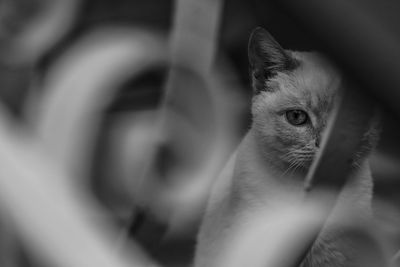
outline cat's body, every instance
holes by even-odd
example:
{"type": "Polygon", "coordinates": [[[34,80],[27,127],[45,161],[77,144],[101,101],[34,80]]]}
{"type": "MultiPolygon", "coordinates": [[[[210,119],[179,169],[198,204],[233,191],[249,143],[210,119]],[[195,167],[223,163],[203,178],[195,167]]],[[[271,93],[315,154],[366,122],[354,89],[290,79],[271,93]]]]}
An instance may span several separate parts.
{"type": "MultiPolygon", "coordinates": [[[[252,106],[252,126],[223,172],[214,185],[199,234],[194,267],[217,267],[221,256],[235,225],[246,221],[250,214],[260,210],[273,212],[284,204],[294,205],[302,199],[304,193],[303,188],[304,177],[318,148],[322,133],[325,128],[328,116],[335,103],[338,90],[342,79],[341,75],[330,63],[317,53],[304,53],[284,51],[264,29],[256,29],[252,35],[249,46],[249,55],[253,86],[255,93],[252,106]]],[[[339,198],[336,209],[351,203],[356,207],[360,218],[368,218],[371,213],[372,181],[366,152],[359,160],[351,178],[339,198]]],[[[348,245],[341,240],[340,236],[328,228],[321,235],[303,264],[304,267],[336,267],[352,266],[348,245]]]]}

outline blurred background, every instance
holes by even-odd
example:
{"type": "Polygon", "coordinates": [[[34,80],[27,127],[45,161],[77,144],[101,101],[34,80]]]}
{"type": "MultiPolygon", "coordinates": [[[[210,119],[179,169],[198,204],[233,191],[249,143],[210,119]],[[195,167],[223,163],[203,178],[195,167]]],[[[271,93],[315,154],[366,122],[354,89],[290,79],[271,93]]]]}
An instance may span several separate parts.
{"type": "MultiPolygon", "coordinates": [[[[288,1],[234,0],[219,1],[117,0],[56,1],[44,0],[0,0],[0,94],[2,109],[0,143],[3,151],[0,157],[7,168],[0,172],[4,179],[1,201],[5,203],[0,210],[0,241],[0,266],[94,266],[90,265],[69,265],[57,256],[42,257],[58,238],[59,232],[78,234],[59,212],[70,206],[78,221],[87,216],[91,222],[81,228],[104,224],[109,231],[104,240],[112,240],[111,248],[127,252],[140,251],[140,258],[149,258],[163,266],[188,266],[192,263],[196,236],[211,184],[250,125],[251,90],[248,74],[247,44],[250,33],[257,25],[266,28],[285,49],[304,51],[322,50],[359,83],[383,108],[383,127],[380,144],[371,159],[378,216],[393,244],[400,245],[398,208],[400,204],[399,186],[400,156],[398,117],[397,77],[389,81],[385,75],[395,76],[400,32],[398,15],[400,3],[396,1],[349,1],[354,10],[347,9],[354,17],[340,11],[332,2],[324,8],[312,1],[299,5],[289,5],[288,1]],[[370,56],[372,66],[378,61],[394,73],[382,68],[377,63],[375,73],[365,67],[366,50],[359,49],[369,45],[376,50],[376,57],[370,56]],[[392,205],[391,213],[380,213],[381,200],[392,205]],[[391,51],[374,43],[393,44],[391,51]],[[336,21],[338,25],[334,30],[328,21],[336,21]],[[48,244],[37,243],[39,239],[48,240],[48,244]],[[71,198],[80,201],[69,206],[71,198]],[[34,200],[43,195],[43,202],[34,200]]],[[[76,245],[90,259],[93,251],[77,240],[76,245]]],[[[64,244],[64,249],[74,255],[74,249],[64,244]]],[[[77,256],[75,263],[85,262],[77,256]]]]}

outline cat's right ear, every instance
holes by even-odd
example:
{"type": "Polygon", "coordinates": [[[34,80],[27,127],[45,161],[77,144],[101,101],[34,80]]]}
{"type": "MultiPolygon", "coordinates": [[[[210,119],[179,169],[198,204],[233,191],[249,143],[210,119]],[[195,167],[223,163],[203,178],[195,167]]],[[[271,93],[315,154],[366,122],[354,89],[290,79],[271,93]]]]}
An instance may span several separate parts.
{"type": "Polygon", "coordinates": [[[288,54],[269,33],[269,32],[259,26],[251,34],[248,47],[248,55],[250,67],[250,73],[253,86],[255,93],[260,93],[258,92],[271,90],[265,86],[265,81],[272,77],[281,71],[287,71],[295,68],[298,62],[288,54]]]}

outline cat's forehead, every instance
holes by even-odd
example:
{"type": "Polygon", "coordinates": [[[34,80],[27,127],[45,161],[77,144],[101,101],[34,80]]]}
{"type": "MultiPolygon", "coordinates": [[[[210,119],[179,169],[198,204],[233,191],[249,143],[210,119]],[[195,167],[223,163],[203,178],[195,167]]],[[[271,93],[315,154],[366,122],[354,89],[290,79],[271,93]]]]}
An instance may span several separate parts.
{"type": "Polygon", "coordinates": [[[317,53],[299,53],[293,52],[293,56],[300,62],[299,66],[293,71],[289,73],[280,73],[270,81],[270,85],[277,86],[279,87],[277,93],[283,101],[293,102],[297,101],[308,108],[316,111],[321,110],[330,110],[338,91],[340,84],[340,74],[330,62],[317,53]]]}

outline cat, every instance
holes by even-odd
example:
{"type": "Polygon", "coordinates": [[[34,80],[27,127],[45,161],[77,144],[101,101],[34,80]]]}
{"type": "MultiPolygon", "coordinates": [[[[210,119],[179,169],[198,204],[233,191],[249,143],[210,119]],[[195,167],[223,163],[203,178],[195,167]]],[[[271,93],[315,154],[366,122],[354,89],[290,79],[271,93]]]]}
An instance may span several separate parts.
{"type": "MultiPolygon", "coordinates": [[[[252,125],[213,187],[206,211],[199,231],[194,263],[194,267],[217,267],[222,248],[235,225],[241,220],[246,220],[246,214],[260,208],[270,210],[279,209],[280,205],[298,203],[304,194],[303,185],[305,176],[320,145],[321,138],[327,123],[328,117],[338,99],[338,91],[343,81],[343,75],[332,63],[321,54],[316,52],[296,52],[283,49],[264,28],[256,28],[251,35],[248,48],[248,53],[253,96],[251,109],[252,115],[252,125]]],[[[373,183],[368,161],[368,154],[377,142],[378,126],[371,126],[364,151],[357,161],[357,168],[351,180],[342,191],[336,206],[352,201],[357,207],[357,212],[360,217],[369,218],[371,214],[371,204],[373,183]]],[[[302,263],[301,267],[314,267],[353,266],[347,249],[339,236],[329,229],[325,229],[316,242],[302,263]]]]}

